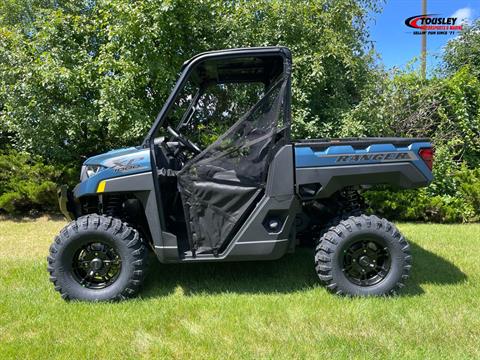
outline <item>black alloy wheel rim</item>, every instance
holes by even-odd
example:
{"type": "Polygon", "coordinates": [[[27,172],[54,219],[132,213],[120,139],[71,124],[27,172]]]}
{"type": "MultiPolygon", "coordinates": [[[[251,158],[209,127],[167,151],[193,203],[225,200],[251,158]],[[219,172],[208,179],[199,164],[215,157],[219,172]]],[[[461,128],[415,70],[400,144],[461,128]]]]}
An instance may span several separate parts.
{"type": "Polygon", "coordinates": [[[357,285],[363,287],[376,285],[386,278],[390,270],[391,264],[391,259],[390,252],[384,240],[374,237],[360,237],[359,239],[352,242],[344,249],[342,258],[343,262],[342,266],[342,270],[348,280],[357,285]]]}
{"type": "Polygon", "coordinates": [[[83,246],[75,253],[72,264],[74,277],[77,282],[84,287],[91,289],[103,289],[114,283],[117,279],[121,270],[121,258],[113,247],[102,242],[91,242],[83,246]]]}

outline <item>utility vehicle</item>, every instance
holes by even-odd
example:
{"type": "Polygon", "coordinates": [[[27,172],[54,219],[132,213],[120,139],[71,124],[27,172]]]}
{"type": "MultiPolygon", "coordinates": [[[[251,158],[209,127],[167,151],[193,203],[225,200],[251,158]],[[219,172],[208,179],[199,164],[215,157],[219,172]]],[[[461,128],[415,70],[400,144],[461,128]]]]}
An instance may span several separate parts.
{"type": "Polygon", "coordinates": [[[151,249],[161,263],[173,263],[274,260],[294,251],[297,244],[312,237],[316,246],[312,262],[320,280],[332,293],[359,296],[392,294],[402,287],[409,274],[411,259],[408,243],[393,224],[376,216],[364,214],[358,190],[364,186],[387,184],[404,188],[426,186],[432,179],[433,148],[427,139],[389,138],[364,138],[292,140],[290,135],[291,77],[291,52],[285,47],[259,47],[205,52],[184,63],[178,81],[141,145],[112,151],[86,159],[81,171],[80,182],[71,192],[65,185],[59,189],[59,204],[64,215],[71,221],[54,240],[47,260],[50,279],[63,298],[95,301],[124,299],[137,294],[145,275],[147,254],[151,249]]]}

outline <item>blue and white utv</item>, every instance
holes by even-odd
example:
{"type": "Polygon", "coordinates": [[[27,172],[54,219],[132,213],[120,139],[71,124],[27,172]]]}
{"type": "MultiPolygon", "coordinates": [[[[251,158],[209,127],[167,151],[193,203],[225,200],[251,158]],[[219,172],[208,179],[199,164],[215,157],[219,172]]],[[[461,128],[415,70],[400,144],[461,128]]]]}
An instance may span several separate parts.
{"type": "Polygon", "coordinates": [[[141,145],[113,151],[89,158],[82,167],[80,182],[72,191],[63,185],[59,191],[60,209],[70,222],[55,238],[48,257],[50,279],[63,298],[95,301],[124,299],[136,295],[145,276],[147,252],[151,249],[161,263],[273,260],[293,251],[298,243],[310,240],[316,245],[312,259],[319,278],[333,293],[360,296],[392,294],[402,287],[409,274],[411,259],[408,243],[393,224],[376,216],[364,214],[359,189],[368,185],[387,184],[403,188],[425,187],[432,179],[433,150],[428,140],[400,138],[364,138],[293,140],[290,134],[291,112],[291,53],[285,47],[266,47],[216,51],[199,54],[185,63],[175,87],[141,145]]]}

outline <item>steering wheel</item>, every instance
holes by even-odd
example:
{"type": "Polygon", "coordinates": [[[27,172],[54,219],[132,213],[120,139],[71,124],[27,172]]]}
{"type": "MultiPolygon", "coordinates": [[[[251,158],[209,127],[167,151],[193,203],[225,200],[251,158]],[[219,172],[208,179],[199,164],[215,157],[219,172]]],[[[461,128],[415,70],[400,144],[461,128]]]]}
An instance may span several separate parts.
{"type": "Polygon", "coordinates": [[[167,126],[167,131],[177,140],[183,145],[195,154],[197,155],[201,153],[202,150],[197,145],[186,138],[182,135],[178,133],[172,128],[169,126],[167,126]]]}

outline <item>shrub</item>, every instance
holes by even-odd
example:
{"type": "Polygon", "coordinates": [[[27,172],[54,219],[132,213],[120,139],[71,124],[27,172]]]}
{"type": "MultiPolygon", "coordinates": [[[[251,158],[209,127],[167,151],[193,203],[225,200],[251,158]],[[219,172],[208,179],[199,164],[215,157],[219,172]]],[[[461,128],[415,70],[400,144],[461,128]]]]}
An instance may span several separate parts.
{"type": "Polygon", "coordinates": [[[446,191],[442,189],[440,193],[436,194],[435,186],[438,184],[434,183],[429,187],[413,190],[395,190],[384,188],[366,191],[364,195],[370,210],[380,215],[393,220],[445,222],[447,223],[458,222],[470,222],[480,220],[480,168],[470,169],[463,166],[451,174],[450,179],[450,183],[453,187],[446,191]]]}
{"type": "Polygon", "coordinates": [[[0,153],[0,212],[11,214],[22,214],[39,212],[48,212],[57,211],[58,207],[56,194],[57,182],[64,181],[69,176],[69,171],[49,165],[46,165],[40,157],[13,151],[0,153]]]}

